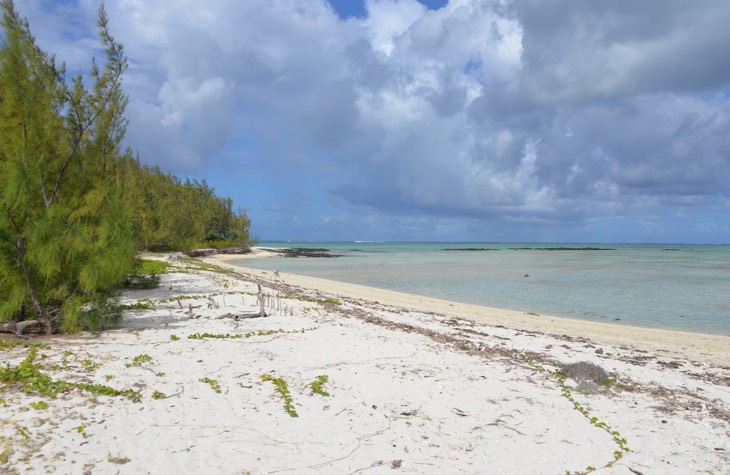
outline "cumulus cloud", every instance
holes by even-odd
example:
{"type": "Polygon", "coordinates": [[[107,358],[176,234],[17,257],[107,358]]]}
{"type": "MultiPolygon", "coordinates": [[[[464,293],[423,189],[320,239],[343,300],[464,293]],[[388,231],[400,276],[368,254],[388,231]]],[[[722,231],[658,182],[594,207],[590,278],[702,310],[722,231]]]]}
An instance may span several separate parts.
{"type": "MultiPolygon", "coordinates": [[[[347,212],[324,213],[377,224],[385,216],[398,216],[404,227],[441,225],[444,230],[464,229],[479,221],[590,225],[598,219],[625,219],[655,213],[686,217],[698,208],[728,211],[727,185],[730,181],[729,99],[730,77],[730,7],[725,0],[669,0],[594,2],[575,0],[451,0],[442,8],[431,10],[415,0],[365,0],[366,16],[342,20],[326,0],[177,1],[126,0],[107,4],[114,34],[124,43],[131,63],[126,82],[130,96],[128,141],[146,160],[181,173],[204,170],[238,140],[253,141],[279,173],[296,162],[301,170],[334,167],[342,171],[339,181],[322,190],[354,208],[347,212]]],[[[50,14],[37,0],[27,0],[18,9],[46,26],[39,40],[59,43],[69,62],[88,49],[92,33],[67,28],[93,16],[98,2],[89,0],[61,6],[50,14]],[[53,16],[66,16],[65,27],[52,26],[53,16]]]]}

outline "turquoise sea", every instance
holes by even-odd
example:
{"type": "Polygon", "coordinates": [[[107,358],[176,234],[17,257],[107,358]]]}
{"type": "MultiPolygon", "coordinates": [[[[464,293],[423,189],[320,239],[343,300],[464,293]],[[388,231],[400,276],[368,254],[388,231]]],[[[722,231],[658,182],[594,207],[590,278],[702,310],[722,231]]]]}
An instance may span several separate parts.
{"type": "Polygon", "coordinates": [[[604,244],[448,243],[335,242],[261,242],[260,247],[326,248],[341,258],[281,258],[246,260],[245,266],[258,269],[280,271],[463,302],[578,319],[726,335],[730,335],[730,245],[604,244]]]}

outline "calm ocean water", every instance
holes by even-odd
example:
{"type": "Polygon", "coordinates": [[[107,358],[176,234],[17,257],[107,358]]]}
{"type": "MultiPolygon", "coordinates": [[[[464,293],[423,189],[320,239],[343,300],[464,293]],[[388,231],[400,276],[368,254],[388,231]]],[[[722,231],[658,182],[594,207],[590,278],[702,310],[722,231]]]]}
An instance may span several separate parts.
{"type": "Polygon", "coordinates": [[[319,242],[315,243],[263,242],[260,247],[292,247],[325,248],[343,257],[333,258],[280,258],[249,260],[244,265],[258,269],[280,271],[463,302],[586,320],[730,335],[730,245],[543,244],[319,242]],[[544,250],[544,248],[600,248],[605,250],[544,250]],[[466,252],[467,248],[491,249],[466,252]]]}

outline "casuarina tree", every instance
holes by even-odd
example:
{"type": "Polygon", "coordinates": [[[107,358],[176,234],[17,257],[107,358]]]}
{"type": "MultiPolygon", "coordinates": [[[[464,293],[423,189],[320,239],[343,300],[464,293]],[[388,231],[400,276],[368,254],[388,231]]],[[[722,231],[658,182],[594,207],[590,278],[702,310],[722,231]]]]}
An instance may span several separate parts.
{"type": "Polygon", "coordinates": [[[122,46],[109,34],[107,17],[102,5],[98,17],[99,35],[105,54],[101,65],[93,61],[89,73],[67,79],[65,69],[36,45],[28,24],[16,11],[12,0],[2,0],[2,46],[0,50],[0,321],[38,319],[47,334],[58,328],[68,331],[76,328],[84,307],[103,300],[108,290],[123,280],[133,264],[135,251],[129,213],[123,201],[122,173],[120,145],[126,126],[124,112],[127,100],[121,88],[121,79],[127,65],[122,46]]]}

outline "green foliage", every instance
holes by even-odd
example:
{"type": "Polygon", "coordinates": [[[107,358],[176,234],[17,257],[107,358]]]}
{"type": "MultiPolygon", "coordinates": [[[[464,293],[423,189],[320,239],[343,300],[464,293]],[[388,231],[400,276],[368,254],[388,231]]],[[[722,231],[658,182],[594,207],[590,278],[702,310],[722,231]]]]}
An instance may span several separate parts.
{"type": "Polygon", "coordinates": [[[302,296],[280,296],[281,299],[289,299],[309,302],[316,303],[324,305],[334,305],[338,306],[342,304],[342,302],[338,300],[333,298],[321,299],[317,299],[312,297],[302,296]]]}
{"type": "Polygon", "coordinates": [[[44,410],[48,408],[48,404],[44,401],[36,401],[38,402],[33,402],[29,403],[30,407],[36,410],[44,410]]]}
{"type": "Polygon", "coordinates": [[[139,402],[141,398],[140,393],[130,389],[124,390],[117,390],[108,386],[83,383],[74,383],[63,380],[54,380],[46,374],[41,372],[43,365],[34,362],[38,355],[37,348],[31,348],[28,356],[16,366],[6,364],[5,368],[0,367],[0,381],[3,385],[0,390],[16,389],[28,394],[37,394],[44,397],[55,398],[58,394],[67,392],[75,388],[102,395],[113,396],[126,396],[134,402],[139,402]]]}
{"type": "Polygon", "coordinates": [[[120,150],[128,122],[124,115],[128,100],[120,85],[128,64],[121,45],[111,36],[104,6],[99,9],[97,26],[105,58],[98,64],[94,60],[87,74],[67,78],[65,67],[56,65],[54,59],[37,46],[27,21],[18,15],[12,0],[0,0],[2,39],[0,47],[0,321],[37,319],[49,334],[56,329],[66,332],[109,328],[117,325],[122,314],[103,304],[112,289],[125,282],[135,288],[156,288],[163,264],[142,261],[133,275],[136,250],[187,250],[196,245],[248,248],[250,221],[244,211],[234,212],[231,199],[218,197],[205,181],[182,181],[155,168],[143,167],[130,151],[120,150]],[[90,312],[86,310],[92,302],[100,302],[90,312]]]}
{"type": "Polygon", "coordinates": [[[11,351],[19,347],[41,349],[50,349],[50,346],[44,343],[31,343],[27,341],[19,339],[11,339],[7,340],[0,340],[0,349],[3,349],[7,351],[11,351]]]}
{"type": "Polygon", "coordinates": [[[205,263],[200,260],[193,257],[183,257],[184,266],[180,267],[172,271],[175,272],[204,271],[213,272],[221,274],[232,274],[233,271],[218,266],[205,263]]]}
{"type": "Polygon", "coordinates": [[[292,417],[299,417],[294,407],[292,397],[286,381],[282,378],[278,377],[274,377],[268,374],[264,374],[260,376],[263,382],[270,381],[275,387],[275,391],[279,393],[283,401],[285,411],[292,417]]]}
{"type": "Polygon", "coordinates": [[[130,289],[153,289],[159,287],[160,281],[160,276],[156,274],[152,274],[150,275],[128,275],[125,279],[124,283],[124,287],[130,289]]]}
{"type": "MultiPolygon", "coordinates": [[[[587,374],[603,382],[607,380],[606,375],[604,370],[594,365],[585,364],[577,365],[567,371],[565,366],[561,370],[551,371],[523,355],[523,360],[530,366],[553,377],[558,383],[560,387],[562,396],[572,403],[574,409],[586,417],[591,425],[610,434],[618,448],[613,453],[613,459],[599,468],[610,467],[630,451],[627,440],[617,431],[613,431],[608,423],[601,421],[596,417],[591,415],[589,411],[578,401],[574,397],[571,390],[565,383],[567,377],[565,373],[571,373],[571,371],[575,371],[584,376],[587,374]]],[[[585,470],[572,472],[566,469],[566,475],[583,475],[594,472],[598,468],[588,465],[585,470]]]]}
{"type": "Polygon", "coordinates": [[[169,271],[171,267],[171,264],[165,261],[154,259],[138,259],[135,264],[134,275],[149,275],[154,274],[156,275],[163,274],[169,271]]]}
{"type": "Polygon", "coordinates": [[[141,354],[139,355],[134,357],[131,363],[126,363],[125,366],[129,368],[130,367],[142,367],[142,365],[151,361],[152,361],[152,357],[150,355],[146,354],[141,354]]]}
{"type": "Polygon", "coordinates": [[[162,399],[166,399],[167,397],[167,395],[157,390],[155,390],[152,395],[152,399],[156,399],[157,400],[162,399]]]}
{"type": "Polygon", "coordinates": [[[324,391],[322,387],[328,380],[328,375],[320,375],[309,385],[312,391],[312,393],[321,395],[327,397],[330,395],[328,392],[324,391]]]}
{"type": "Polygon", "coordinates": [[[172,341],[177,341],[181,339],[177,336],[178,335],[173,334],[170,337],[172,341]]]}
{"type": "Polygon", "coordinates": [[[249,235],[250,221],[244,211],[233,212],[231,199],[218,197],[205,181],[183,181],[172,175],[163,173],[158,167],[148,167],[140,165],[139,161],[134,159],[126,159],[126,202],[130,203],[134,218],[134,233],[138,241],[138,248],[154,251],[188,250],[199,247],[210,247],[214,248],[237,247],[246,250],[250,248],[251,240],[249,235]]]}
{"type": "Polygon", "coordinates": [[[209,384],[213,390],[217,393],[222,393],[221,388],[217,380],[211,379],[207,377],[206,377],[199,380],[201,382],[209,384]]]}
{"type": "Polygon", "coordinates": [[[233,339],[250,338],[254,336],[267,336],[275,334],[288,333],[286,334],[297,333],[303,333],[306,331],[314,330],[318,327],[313,327],[311,328],[306,328],[298,330],[292,330],[288,331],[283,329],[273,330],[263,330],[245,333],[246,334],[222,334],[200,333],[195,333],[187,336],[188,339],[198,340],[209,339],[233,339]]]}
{"type": "Polygon", "coordinates": [[[83,305],[102,298],[108,289],[121,282],[131,268],[135,252],[129,210],[123,200],[123,184],[119,166],[120,148],[126,125],[124,114],[127,100],[121,89],[121,76],[128,66],[121,47],[109,33],[104,8],[99,9],[98,28],[106,59],[102,66],[93,65],[87,77],[79,75],[67,81],[64,66],[58,67],[52,58],[37,47],[27,22],[16,13],[11,0],[1,2],[4,39],[0,52],[0,194],[0,319],[37,318],[49,333],[56,327],[67,331],[79,328],[83,305]]]}
{"type": "Polygon", "coordinates": [[[84,368],[86,372],[92,372],[99,368],[100,366],[99,364],[89,359],[85,359],[80,362],[84,368]]]}
{"type": "Polygon", "coordinates": [[[143,309],[146,310],[155,310],[156,306],[152,300],[147,298],[148,299],[142,299],[135,302],[131,304],[120,305],[119,308],[123,310],[143,309]]]}
{"type": "Polygon", "coordinates": [[[110,329],[119,327],[123,318],[122,311],[125,307],[118,304],[116,300],[103,296],[98,296],[99,300],[93,303],[87,304],[90,308],[79,311],[78,317],[73,320],[67,320],[62,323],[61,330],[69,332],[74,332],[80,330],[96,331],[110,329]]]}
{"type": "Polygon", "coordinates": [[[239,334],[212,334],[205,332],[207,333],[199,333],[191,334],[186,338],[196,340],[211,339],[209,338],[216,339],[236,339],[243,338],[243,335],[239,334]]]}

